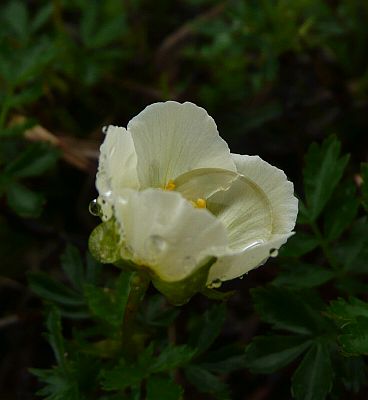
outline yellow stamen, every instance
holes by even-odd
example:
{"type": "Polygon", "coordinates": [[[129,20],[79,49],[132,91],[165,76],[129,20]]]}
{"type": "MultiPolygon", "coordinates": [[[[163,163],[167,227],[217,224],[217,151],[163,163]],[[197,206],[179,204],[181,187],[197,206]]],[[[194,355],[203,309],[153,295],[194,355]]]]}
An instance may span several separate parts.
{"type": "Polygon", "coordinates": [[[200,208],[206,208],[206,200],[202,198],[198,198],[195,203],[195,207],[200,208]]]}
{"type": "Polygon", "coordinates": [[[169,180],[167,184],[165,186],[165,190],[171,191],[175,190],[176,186],[175,182],[173,181],[175,180],[169,180]]]}

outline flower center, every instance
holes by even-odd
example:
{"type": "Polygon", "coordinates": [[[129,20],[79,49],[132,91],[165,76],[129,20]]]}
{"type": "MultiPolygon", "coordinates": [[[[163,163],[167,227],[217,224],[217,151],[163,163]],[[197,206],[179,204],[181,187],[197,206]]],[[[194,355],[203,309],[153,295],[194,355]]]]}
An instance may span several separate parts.
{"type": "Polygon", "coordinates": [[[173,181],[175,180],[170,179],[165,186],[164,190],[171,191],[175,190],[176,186],[175,182],[173,181]]]}
{"type": "Polygon", "coordinates": [[[203,168],[190,171],[179,176],[174,181],[175,189],[195,207],[200,208],[205,208],[223,222],[228,234],[230,247],[234,249],[244,249],[255,243],[266,241],[271,237],[273,230],[273,222],[274,216],[267,195],[258,185],[246,177],[233,171],[211,168],[203,168]]]}

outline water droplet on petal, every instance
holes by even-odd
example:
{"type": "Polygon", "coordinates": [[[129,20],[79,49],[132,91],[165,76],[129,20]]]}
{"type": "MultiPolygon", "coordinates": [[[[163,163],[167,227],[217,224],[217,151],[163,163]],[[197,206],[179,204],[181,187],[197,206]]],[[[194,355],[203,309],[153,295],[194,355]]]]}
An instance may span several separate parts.
{"type": "Polygon", "coordinates": [[[102,131],[105,135],[107,133],[109,126],[103,126],[102,129],[102,131]]]}
{"type": "Polygon", "coordinates": [[[101,216],[101,207],[97,200],[98,199],[95,199],[91,201],[89,205],[89,211],[92,215],[97,216],[101,216]]]}
{"type": "Polygon", "coordinates": [[[274,248],[272,248],[269,253],[271,257],[277,257],[278,255],[278,250],[274,248]]]}
{"type": "Polygon", "coordinates": [[[149,258],[153,259],[153,260],[161,254],[167,249],[168,245],[167,241],[162,237],[159,235],[154,234],[154,235],[149,236],[146,242],[146,250],[149,258]]]}
{"type": "Polygon", "coordinates": [[[210,282],[210,285],[209,283],[208,288],[213,289],[220,288],[222,284],[222,281],[219,279],[215,279],[214,281],[210,282]]]}
{"type": "Polygon", "coordinates": [[[238,278],[241,280],[245,279],[244,278],[244,275],[243,275],[238,278]]]}

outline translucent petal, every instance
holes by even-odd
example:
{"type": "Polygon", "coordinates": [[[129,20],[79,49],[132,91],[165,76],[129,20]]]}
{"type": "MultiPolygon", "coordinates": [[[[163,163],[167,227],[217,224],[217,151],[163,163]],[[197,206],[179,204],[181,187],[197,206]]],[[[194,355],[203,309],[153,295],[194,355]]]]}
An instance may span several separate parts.
{"type": "Polygon", "coordinates": [[[108,220],[112,214],[112,198],[118,195],[120,191],[125,188],[138,188],[139,186],[136,168],[137,160],[133,141],[129,132],[124,128],[113,126],[109,126],[103,143],[100,148],[100,154],[98,171],[96,177],[96,186],[100,196],[98,200],[101,207],[104,220],[108,220]]]}
{"type": "Polygon", "coordinates": [[[149,106],[129,122],[128,130],[132,135],[137,155],[137,168],[139,180],[142,188],[153,187],[164,187],[167,183],[180,175],[193,169],[213,167],[235,171],[236,169],[231,157],[229,149],[225,141],[219,136],[215,122],[204,109],[188,102],[182,104],[171,101],[163,103],[156,103],[149,106]]]}
{"type": "Polygon", "coordinates": [[[231,171],[216,169],[198,169],[182,175],[175,180],[176,190],[182,194],[185,198],[194,202],[198,199],[205,198],[207,205],[207,209],[219,219],[226,227],[229,239],[229,246],[233,249],[243,249],[255,243],[267,241],[270,237],[272,233],[272,211],[266,194],[255,183],[243,176],[231,171]]]}
{"type": "Polygon", "coordinates": [[[207,285],[209,285],[213,282],[230,280],[241,276],[249,272],[249,271],[262,265],[267,261],[270,256],[276,256],[279,248],[286,242],[289,237],[293,235],[293,231],[287,234],[273,235],[272,239],[266,242],[256,244],[247,248],[242,251],[234,252],[219,258],[215,264],[211,267],[208,277],[207,285]]]}
{"type": "Polygon", "coordinates": [[[233,159],[237,167],[238,172],[253,182],[266,193],[272,209],[273,221],[273,234],[284,233],[288,233],[294,228],[298,211],[298,201],[294,194],[294,187],[292,182],[288,181],[285,173],[281,170],[271,165],[257,156],[249,156],[232,154],[233,159]]]}
{"type": "Polygon", "coordinates": [[[126,246],[122,250],[123,258],[129,257],[137,264],[147,267],[157,275],[162,281],[178,281],[184,279],[193,273],[210,257],[224,254],[227,243],[227,233],[221,222],[205,209],[196,209],[178,193],[165,191],[158,189],[148,189],[140,192],[129,190],[119,199],[115,203],[115,219],[120,223],[121,235],[126,246]]]}

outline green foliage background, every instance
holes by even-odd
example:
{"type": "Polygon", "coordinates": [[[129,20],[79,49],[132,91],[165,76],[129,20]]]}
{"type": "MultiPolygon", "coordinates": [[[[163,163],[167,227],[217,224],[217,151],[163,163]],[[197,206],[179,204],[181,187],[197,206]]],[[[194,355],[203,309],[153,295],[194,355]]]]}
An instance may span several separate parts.
{"type": "Polygon", "coordinates": [[[184,399],[362,399],[366,397],[368,340],[368,168],[367,164],[368,97],[368,3],[360,0],[233,0],[225,1],[191,0],[171,1],[121,0],[9,0],[0,4],[0,395],[3,400],[43,398],[51,400],[184,399]],[[151,288],[140,312],[134,343],[141,349],[137,359],[122,356],[120,329],[128,297],[134,287],[134,275],[95,262],[87,251],[87,238],[97,222],[88,212],[89,201],[95,197],[94,180],[102,127],[111,123],[123,126],[147,104],[165,99],[190,100],[204,107],[215,118],[221,134],[235,153],[257,154],[286,171],[301,201],[296,234],[282,250],[279,257],[242,279],[225,284],[221,291],[237,291],[232,296],[215,294],[221,301],[213,302],[198,294],[183,310],[171,306],[151,288]]]}

